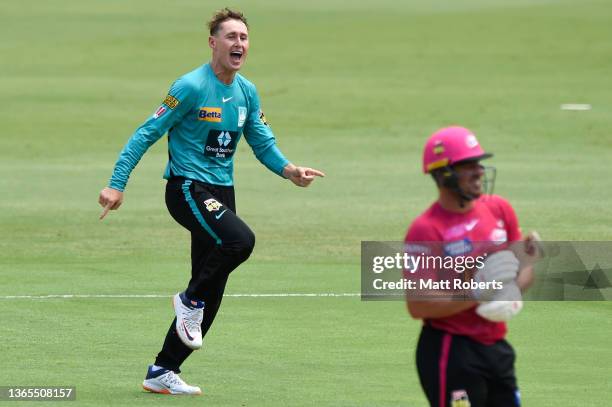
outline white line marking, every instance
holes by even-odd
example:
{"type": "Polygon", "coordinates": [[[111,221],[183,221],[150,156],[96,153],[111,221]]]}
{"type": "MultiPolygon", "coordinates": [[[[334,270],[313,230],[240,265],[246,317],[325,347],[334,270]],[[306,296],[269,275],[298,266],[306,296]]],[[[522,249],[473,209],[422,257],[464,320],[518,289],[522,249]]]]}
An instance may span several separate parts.
{"type": "Polygon", "coordinates": [[[592,106],[589,104],[562,104],[561,107],[562,110],[579,111],[586,111],[591,110],[592,106]]]}
{"type": "MultiPolygon", "coordinates": [[[[8,295],[0,296],[0,299],[63,299],[86,298],[127,298],[131,299],[154,298],[171,298],[173,295],[151,294],[51,294],[47,295],[8,295]]],[[[255,298],[262,297],[357,297],[362,295],[359,293],[257,293],[253,294],[245,293],[239,293],[235,294],[227,294],[223,297],[251,297],[255,298]]]]}

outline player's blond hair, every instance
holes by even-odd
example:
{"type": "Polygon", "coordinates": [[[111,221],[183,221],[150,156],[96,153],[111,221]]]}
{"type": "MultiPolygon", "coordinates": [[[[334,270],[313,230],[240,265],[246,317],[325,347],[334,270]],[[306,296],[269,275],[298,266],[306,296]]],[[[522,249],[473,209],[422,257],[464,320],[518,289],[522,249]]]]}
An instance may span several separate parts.
{"type": "Polygon", "coordinates": [[[219,30],[222,23],[228,20],[232,19],[242,21],[248,29],[249,28],[246,17],[244,16],[242,12],[225,7],[223,9],[216,11],[213,15],[211,19],[208,23],[210,34],[212,36],[216,35],[219,30]]]}

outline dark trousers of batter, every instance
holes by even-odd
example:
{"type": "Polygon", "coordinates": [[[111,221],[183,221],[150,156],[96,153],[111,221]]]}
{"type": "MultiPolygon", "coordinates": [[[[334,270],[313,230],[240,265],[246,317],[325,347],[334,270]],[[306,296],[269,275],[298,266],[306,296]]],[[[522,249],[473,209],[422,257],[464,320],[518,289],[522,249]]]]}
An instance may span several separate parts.
{"type": "Polygon", "coordinates": [[[520,407],[520,395],[517,387],[514,369],[515,352],[507,341],[501,340],[491,345],[485,345],[464,336],[454,335],[424,325],[418,342],[416,360],[420,381],[431,407],[520,407]]]}
{"type": "MultiPolygon", "coordinates": [[[[192,267],[191,278],[185,292],[189,299],[204,301],[204,314],[202,324],[202,336],[206,335],[219,309],[229,274],[250,256],[255,243],[255,236],[249,228],[236,214],[234,191],[233,187],[217,186],[177,177],[169,180],[166,187],[166,205],[173,218],[180,224],[191,232],[191,261],[192,267]]],[[[161,351],[156,358],[155,364],[179,373],[180,366],[193,351],[183,344],[175,329],[176,317],[168,331],[161,351]]]]}

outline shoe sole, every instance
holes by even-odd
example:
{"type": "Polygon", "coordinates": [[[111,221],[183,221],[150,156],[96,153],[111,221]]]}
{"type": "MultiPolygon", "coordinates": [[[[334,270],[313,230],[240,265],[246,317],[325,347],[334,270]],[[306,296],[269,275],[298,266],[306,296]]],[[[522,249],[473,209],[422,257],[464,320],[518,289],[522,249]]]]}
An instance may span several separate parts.
{"type": "Polygon", "coordinates": [[[177,313],[176,306],[177,297],[178,297],[178,301],[182,301],[181,300],[177,293],[172,299],[172,303],[173,309],[175,312],[175,316],[177,316],[177,321],[175,325],[175,329],[179,338],[183,344],[192,350],[199,350],[202,346],[203,345],[196,346],[191,343],[179,333],[181,332],[179,325],[178,326],[179,321],[177,313]]]}
{"type": "Polygon", "coordinates": [[[163,389],[159,390],[148,387],[144,384],[142,386],[144,390],[148,391],[149,392],[157,394],[174,395],[201,395],[202,393],[201,391],[197,393],[173,393],[168,389],[163,389]]]}
{"type": "Polygon", "coordinates": [[[168,389],[164,389],[158,390],[148,387],[147,386],[143,384],[142,386],[144,390],[145,390],[152,393],[161,394],[167,394],[171,395],[172,394],[168,389]]]}

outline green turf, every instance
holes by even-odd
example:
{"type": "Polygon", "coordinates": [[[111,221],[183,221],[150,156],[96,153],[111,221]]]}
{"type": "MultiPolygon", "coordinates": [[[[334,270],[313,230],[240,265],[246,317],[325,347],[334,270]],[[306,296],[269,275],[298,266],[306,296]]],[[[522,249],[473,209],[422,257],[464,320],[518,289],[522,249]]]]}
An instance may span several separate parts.
{"type": "MultiPolygon", "coordinates": [[[[401,239],[408,224],[435,196],[431,180],[420,174],[420,151],[425,138],[440,126],[457,123],[474,129],[484,146],[496,153],[497,191],[511,200],[525,230],[536,228],[549,240],[612,240],[612,181],[608,167],[612,154],[612,42],[611,1],[510,0],[324,1],[234,1],[251,20],[251,52],[243,73],[258,85],[264,108],[284,153],[293,161],[325,170],[329,176],[308,190],[298,189],[265,170],[242,143],[236,157],[237,210],[258,235],[254,256],[232,276],[227,293],[347,293],[359,291],[359,241],[401,239]],[[594,109],[587,112],[560,111],[562,103],[591,103],[594,109]]],[[[166,158],[166,143],[163,139],[147,153],[131,178],[123,207],[100,224],[96,196],[108,179],[119,150],[136,126],[157,107],[174,78],[209,59],[204,24],[213,9],[226,5],[191,1],[70,1],[0,2],[0,121],[4,127],[0,143],[0,296],[60,294],[172,294],[185,286],[188,273],[188,235],[170,219],[164,206],[162,172],[166,158]]],[[[184,366],[184,378],[205,388],[203,398],[168,398],[142,393],[138,384],[158,349],[172,314],[169,298],[107,299],[0,300],[0,385],[77,385],[78,405],[347,406],[425,406],[412,360],[419,324],[409,319],[401,302],[361,302],[356,298],[227,298],[203,351],[193,355],[184,366]]],[[[523,314],[510,324],[510,339],[518,351],[517,370],[525,406],[602,406],[610,402],[612,369],[610,303],[528,303],[523,314]]]]}

